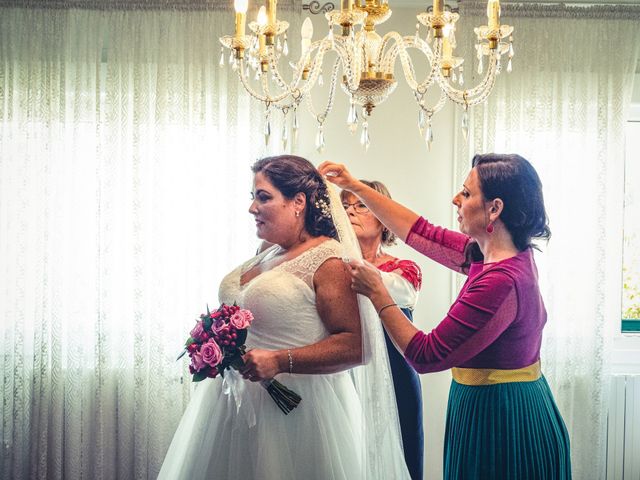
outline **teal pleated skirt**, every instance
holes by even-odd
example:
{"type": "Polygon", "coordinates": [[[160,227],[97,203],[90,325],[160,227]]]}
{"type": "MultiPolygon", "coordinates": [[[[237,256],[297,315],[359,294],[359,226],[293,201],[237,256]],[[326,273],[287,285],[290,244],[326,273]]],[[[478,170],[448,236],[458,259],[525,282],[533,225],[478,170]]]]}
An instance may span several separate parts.
{"type": "Polygon", "coordinates": [[[526,479],[536,480],[571,479],[570,449],[568,433],[544,376],[535,381],[505,383],[477,386],[464,385],[452,380],[448,404],[444,452],[444,478],[448,480],[459,479],[515,480],[526,479]]]}

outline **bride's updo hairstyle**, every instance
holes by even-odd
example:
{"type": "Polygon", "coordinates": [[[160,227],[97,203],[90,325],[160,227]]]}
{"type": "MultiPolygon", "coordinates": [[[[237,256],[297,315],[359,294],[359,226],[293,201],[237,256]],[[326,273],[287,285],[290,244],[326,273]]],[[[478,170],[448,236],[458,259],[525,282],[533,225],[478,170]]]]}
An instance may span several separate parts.
{"type": "Polygon", "coordinates": [[[297,193],[303,193],[306,198],[306,206],[304,216],[305,231],[315,237],[324,235],[333,238],[337,238],[337,233],[330,212],[329,198],[326,185],[323,178],[314,166],[307,160],[301,157],[292,155],[280,155],[260,159],[251,167],[254,174],[261,173],[288,199],[293,199],[297,193]]]}

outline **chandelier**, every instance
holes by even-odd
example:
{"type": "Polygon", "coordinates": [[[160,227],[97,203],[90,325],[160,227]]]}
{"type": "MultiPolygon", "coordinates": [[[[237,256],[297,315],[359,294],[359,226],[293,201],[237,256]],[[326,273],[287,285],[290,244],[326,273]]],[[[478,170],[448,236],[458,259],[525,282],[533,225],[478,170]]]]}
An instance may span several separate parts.
{"type": "Polygon", "coordinates": [[[430,150],[433,141],[432,118],[449,100],[462,107],[462,132],[466,141],[468,134],[468,108],[486,100],[490,93],[501,70],[502,56],[508,55],[507,72],[511,71],[514,52],[512,42],[513,27],[500,24],[500,0],[488,0],[487,9],[488,24],[474,29],[477,40],[475,47],[478,73],[481,77],[477,85],[465,89],[463,59],[454,55],[456,44],[456,26],[459,16],[440,0],[433,0],[433,7],[417,15],[416,34],[405,36],[393,31],[380,35],[375,29],[391,17],[388,0],[341,0],[341,9],[327,11],[328,35],[313,42],[313,27],[309,17],[304,20],[301,30],[301,55],[297,61],[288,61],[289,49],[287,37],[288,23],[277,17],[277,0],[266,0],[266,5],[260,7],[256,21],[249,23],[250,34],[246,34],[245,25],[248,0],[235,0],[235,34],[222,37],[220,65],[225,65],[225,48],[230,49],[229,61],[243,87],[253,97],[265,105],[264,137],[267,145],[271,139],[271,113],[278,109],[284,116],[281,140],[285,151],[290,140],[295,144],[299,126],[297,114],[299,105],[304,100],[317,123],[316,148],[321,154],[325,146],[324,125],[333,106],[338,82],[350,102],[346,124],[353,135],[361,124],[360,141],[366,150],[370,146],[369,119],[375,108],[387,99],[397,86],[393,68],[399,59],[406,82],[412,91],[418,107],[418,129],[430,150]],[[328,101],[322,110],[316,110],[311,99],[312,88],[323,83],[322,69],[325,57],[330,51],[336,54],[331,68],[328,101]],[[410,50],[427,59],[428,70],[424,78],[417,79],[410,50]],[[280,63],[289,64],[293,72],[285,76],[280,63]],[[434,89],[437,93],[427,98],[427,93],[434,89]],[[287,124],[291,113],[290,130],[287,124]]]}

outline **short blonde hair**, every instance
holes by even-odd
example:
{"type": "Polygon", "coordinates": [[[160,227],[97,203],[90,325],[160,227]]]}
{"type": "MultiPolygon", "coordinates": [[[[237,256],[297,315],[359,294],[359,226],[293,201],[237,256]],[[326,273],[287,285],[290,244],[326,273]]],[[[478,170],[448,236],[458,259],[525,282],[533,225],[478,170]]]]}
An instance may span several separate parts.
{"type": "MultiPolygon", "coordinates": [[[[370,187],[379,193],[389,198],[392,198],[390,193],[388,189],[382,182],[374,180],[372,181],[361,179],[360,181],[366,185],[370,187]]],[[[386,246],[396,245],[396,235],[383,225],[381,243],[386,246]]],[[[341,200],[345,200],[347,196],[351,193],[345,190],[340,192],[341,200]]]]}

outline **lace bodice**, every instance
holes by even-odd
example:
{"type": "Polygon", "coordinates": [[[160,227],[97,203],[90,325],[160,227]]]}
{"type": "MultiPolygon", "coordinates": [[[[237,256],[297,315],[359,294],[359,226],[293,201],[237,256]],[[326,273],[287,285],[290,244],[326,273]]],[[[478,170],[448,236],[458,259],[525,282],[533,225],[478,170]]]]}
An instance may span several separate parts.
{"type": "Polygon", "coordinates": [[[241,265],[226,276],[221,283],[219,291],[219,301],[229,304],[236,303],[244,308],[251,310],[255,318],[249,331],[246,344],[248,348],[259,348],[278,349],[303,346],[314,343],[326,337],[328,333],[317,312],[315,291],[313,287],[313,277],[318,268],[328,259],[342,256],[342,247],[336,240],[328,240],[277,266],[247,281],[244,285],[240,284],[241,276],[259,263],[267,260],[277,253],[281,247],[275,245],[241,265]]]}

